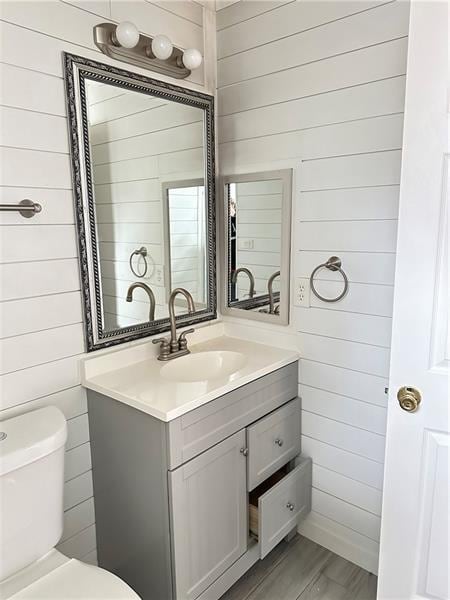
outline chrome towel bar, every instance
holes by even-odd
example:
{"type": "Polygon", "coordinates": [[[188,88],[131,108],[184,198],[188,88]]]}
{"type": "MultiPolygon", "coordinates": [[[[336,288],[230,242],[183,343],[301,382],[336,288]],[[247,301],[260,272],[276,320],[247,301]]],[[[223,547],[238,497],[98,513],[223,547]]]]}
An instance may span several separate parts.
{"type": "Polygon", "coordinates": [[[19,212],[23,217],[27,218],[31,218],[42,210],[42,206],[28,199],[24,199],[17,204],[0,204],[0,211],[10,212],[15,211],[19,212]]]}
{"type": "Polygon", "coordinates": [[[339,301],[346,295],[349,287],[347,275],[342,268],[342,262],[340,258],[336,256],[332,256],[324,263],[319,265],[315,268],[311,274],[310,279],[310,285],[311,289],[315,296],[321,300],[321,301],[330,303],[339,301]],[[327,298],[320,295],[315,288],[314,283],[314,277],[317,272],[323,268],[328,269],[332,271],[338,271],[342,275],[344,282],[344,289],[337,297],[333,298],[327,298]]]}

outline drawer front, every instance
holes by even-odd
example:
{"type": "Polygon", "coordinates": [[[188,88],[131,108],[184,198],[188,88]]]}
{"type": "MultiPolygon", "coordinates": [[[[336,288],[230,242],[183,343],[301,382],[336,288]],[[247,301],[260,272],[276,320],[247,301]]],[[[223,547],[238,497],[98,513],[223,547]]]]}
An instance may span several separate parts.
{"type": "Polygon", "coordinates": [[[258,529],[261,559],[265,557],[311,510],[312,467],[310,458],[304,458],[300,460],[299,465],[277,484],[259,498],[258,503],[259,522],[258,529]]]}
{"type": "Polygon", "coordinates": [[[301,449],[300,426],[301,415],[300,404],[300,398],[295,399],[272,413],[256,422],[247,429],[247,442],[249,451],[248,458],[248,491],[252,490],[277,470],[299,454],[301,449]]]}
{"type": "Polygon", "coordinates": [[[296,361],[226,394],[168,423],[167,427],[169,468],[171,470],[198,455],[212,446],[296,397],[298,392],[298,362],[296,361]]]}

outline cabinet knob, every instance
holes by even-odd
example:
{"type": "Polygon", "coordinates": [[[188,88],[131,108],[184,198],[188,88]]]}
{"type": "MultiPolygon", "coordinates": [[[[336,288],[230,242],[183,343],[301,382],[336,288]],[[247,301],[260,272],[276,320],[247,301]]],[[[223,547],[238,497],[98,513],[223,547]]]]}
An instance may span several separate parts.
{"type": "Polygon", "coordinates": [[[275,440],[275,444],[279,446],[280,447],[282,447],[284,442],[282,439],[278,438],[276,439],[275,440]]]}
{"type": "Polygon", "coordinates": [[[291,512],[294,511],[295,507],[295,505],[289,502],[288,502],[286,506],[286,508],[288,508],[291,512]]]}
{"type": "Polygon", "coordinates": [[[244,456],[247,456],[249,452],[248,448],[245,447],[240,449],[240,453],[244,456]]]}

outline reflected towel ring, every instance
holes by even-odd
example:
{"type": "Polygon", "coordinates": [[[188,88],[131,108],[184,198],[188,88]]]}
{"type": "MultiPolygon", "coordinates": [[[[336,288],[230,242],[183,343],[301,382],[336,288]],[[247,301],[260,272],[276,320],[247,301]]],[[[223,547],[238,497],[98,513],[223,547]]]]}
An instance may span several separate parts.
{"type": "Polygon", "coordinates": [[[129,259],[129,265],[132,272],[136,277],[141,278],[145,277],[147,273],[148,267],[147,258],[147,250],[143,245],[142,247],[132,252],[129,259]],[[143,257],[144,263],[144,270],[141,274],[134,270],[133,263],[133,256],[135,255],[139,255],[143,257]]]}
{"type": "Polygon", "coordinates": [[[342,299],[347,293],[349,285],[348,284],[348,279],[346,274],[341,267],[342,267],[342,263],[340,258],[336,256],[332,256],[324,263],[319,265],[315,268],[311,274],[310,279],[310,283],[311,289],[315,296],[321,300],[328,303],[336,302],[342,299]],[[344,282],[344,288],[340,295],[335,298],[326,298],[320,295],[316,290],[314,284],[314,277],[317,272],[322,268],[326,268],[332,271],[339,271],[343,278],[344,282]]]}

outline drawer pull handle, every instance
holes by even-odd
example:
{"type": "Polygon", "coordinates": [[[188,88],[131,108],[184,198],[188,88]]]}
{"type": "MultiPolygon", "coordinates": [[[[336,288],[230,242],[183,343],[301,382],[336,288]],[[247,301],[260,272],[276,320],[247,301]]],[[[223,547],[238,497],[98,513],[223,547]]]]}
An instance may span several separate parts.
{"type": "Polygon", "coordinates": [[[289,502],[288,502],[286,506],[291,512],[294,511],[295,507],[295,505],[289,502]]]}
{"type": "Polygon", "coordinates": [[[240,452],[243,456],[247,456],[249,452],[248,448],[242,448],[241,447],[240,452]]]}
{"type": "Polygon", "coordinates": [[[282,447],[284,442],[282,439],[278,438],[276,439],[275,440],[275,444],[279,446],[280,447],[282,447]]]}

